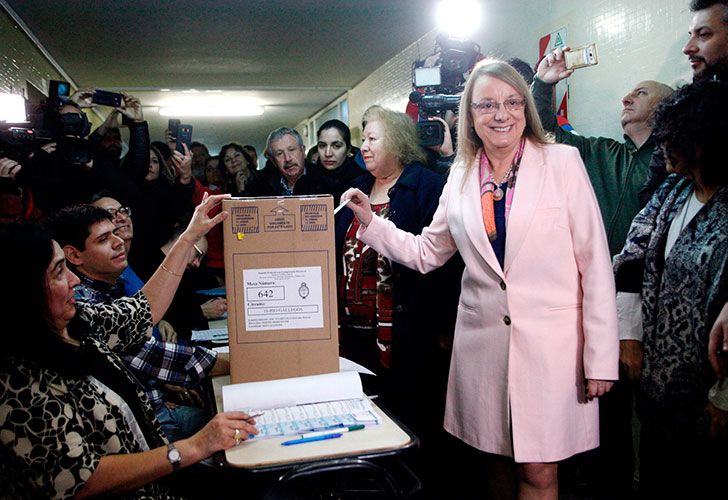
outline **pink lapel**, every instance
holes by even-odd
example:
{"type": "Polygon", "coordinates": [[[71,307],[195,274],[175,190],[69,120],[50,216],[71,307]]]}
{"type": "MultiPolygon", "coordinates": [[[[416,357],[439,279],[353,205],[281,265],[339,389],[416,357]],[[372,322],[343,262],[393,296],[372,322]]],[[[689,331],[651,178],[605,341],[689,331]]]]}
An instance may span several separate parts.
{"type": "Polygon", "coordinates": [[[527,234],[542,192],[545,176],[545,160],[543,150],[527,139],[523,156],[518,173],[513,201],[507,223],[507,231],[504,266],[504,271],[507,272],[521,248],[527,234]]]}
{"type": "Polygon", "coordinates": [[[497,275],[503,278],[503,272],[490,242],[487,237],[484,226],[481,213],[480,189],[479,172],[478,167],[480,160],[480,153],[478,153],[474,165],[465,181],[460,204],[464,227],[473,245],[483,258],[488,265],[495,271],[497,275]]]}

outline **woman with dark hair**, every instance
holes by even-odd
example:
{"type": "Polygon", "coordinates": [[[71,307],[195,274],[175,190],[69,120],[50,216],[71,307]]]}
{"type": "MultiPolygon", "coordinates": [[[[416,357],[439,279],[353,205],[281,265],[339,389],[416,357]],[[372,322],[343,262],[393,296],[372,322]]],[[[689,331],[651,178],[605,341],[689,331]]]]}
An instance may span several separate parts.
{"type": "Polygon", "coordinates": [[[138,294],[103,305],[90,305],[74,301],[74,288],[80,281],[66,266],[63,251],[38,225],[15,223],[0,226],[0,274],[13,285],[0,287],[0,314],[6,334],[0,361],[0,479],[4,496],[15,498],[91,496],[103,494],[123,494],[136,498],[168,498],[172,496],[166,485],[158,480],[178,469],[200,461],[216,451],[229,448],[256,431],[252,418],[241,412],[220,413],[198,433],[189,438],[172,443],[166,441],[140,386],[119,357],[126,349],[145,342],[151,325],[159,320],[166,310],[178,285],[194,243],[212,227],[224,219],[226,214],[210,218],[208,212],[220,204],[223,196],[206,198],[197,208],[190,224],[157,271],[138,294]]]}
{"type": "Polygon", "coordinates": [[[253,159],[247,151],[239,144],[234,142],[224,145],[221,149],[219,154],[220,160],[224,167],[227,179],[226,191],[235,196],[249,196],[248,191],[256,177],[256,166],[253,159]]]}
{"type": "Polygon", "coordinates": [[[317,164],[319,168],[319,173],[334,197],[337,205],[342,193],[351,186],[352,181],[366,172],[356,164],[352,150],[350,128],[340,120],[333,119],[325,122],[320,126],[317,132],[317,143],[318,157],[317,164]]]}
{"type": "Polygon", "coordinates": [[[124,170],[131,184],[132,197],[124,197],[124,201],[133,209],[135,231],[133,248],[129,256],[130,264],[134,267],[141,267],[150,254],[154,253],[169,239],[176,224],[183,216],[190,213],[191,208],[182,203],[175,194],[173,187],[174,176],[170,173],[172,167],[165,157],[168,150],[164,144],[154,143],[149,146],[148,168],[144,176],[132,170],[124,170]]]}
{"type": "Polygon", "coordinates": [[[640,489],[647,498],[709,498],[715,479],[725,473],[726,451],[728,444],[728,384],[718,385],[707,356],[710,331],[728,299],[728,170],[725,166],[725,132],[728,128],[728,82],[702,81],[681,88],[665,100],[655,112],[654,134],[663,149],[669,176],[642,211],[634,218],[623,250],[615,259],[617,286],[622,304],[629,304],[626,292],[632,292],[633,315],[641,318],[634,338],[641,341],[644,350],[636,411],[642,423],[640,434],[640,489]]]}
{"type": "Polygon", "coordinates": [[[203,184],[212,191],[218,191],[223,192],[223,188],[225,184],[225,176],[224,167],[220,164],[220,160],[219,156],[211,156],[206,162],[204,166],[204,179],[203,184]]]}
{"type": "Polygon", "coordinates": [[[152,141],[150,145],[150,152],[155,152],[160,165],[161,175],[164,175],[170,183],[174,181],[175,177],[174,167],[171,163],[171,152],[167,144],[161,141],[152,141]]]}

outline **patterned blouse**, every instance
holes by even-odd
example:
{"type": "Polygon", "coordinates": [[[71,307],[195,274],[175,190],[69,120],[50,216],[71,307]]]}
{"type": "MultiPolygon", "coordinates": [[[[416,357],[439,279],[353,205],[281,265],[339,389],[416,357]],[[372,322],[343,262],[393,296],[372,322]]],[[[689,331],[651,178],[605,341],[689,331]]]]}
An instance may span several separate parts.
{"type": "MultiPolygon", "coordinates": [[[[339,320],[346,326],[376,330],[376,341],[379,347],[380,363],[383,368],[390,368],[392,337],[392,311],[393,307],[392,286],[392,263],[355,237],[359,228],[358,219],[354,218],[348,231],[344,245],[344,272],[341,282],[342,291],[339,295],[344,298],[343,317],[339,320]]],[[[389,213],[389,203],[371,205],[373,212],[387,220],[389,213]]]]}
{"type": "MultiPolygon", "coordinates": [[[[117,394],[90,376],[75,377],[63,375],[25,359],[14,359],[0,367],[0,498],[68,498],[78,493],[97,467],[101,458],[106,455],[134,453],[164,445],[165,440],[140,387],[117,355],[123,351],[146,340],[146,332],[151,324],[151,311],[146,297],[141,293],[103,305],[77,304],[78,316],[92,333],[83,339],[81,349],[98,353],[112,371],[133,387],[141,403],[141,412],[131,413],[129,405],[117,394]]],[[[165,486],[157,481],[127,494],[121,498],[171,498],[165,486]]]]}
{"type": "Polygon", "coordinates": [[[728,299],[728,187],[720,188],[683,229],[669,254],[665,257],[665,242],[671,223],[692,192],[692,182],[673,173],[662,185],[645,208],[633,220],[624,249],[614,260],[615,271],[619,273],[621,268],[643,260],[642,298],[644,361],[640,384],[640,395],[662,411],[677,414],[700,416],[707,401],[709,388],[715,383],[716,377],[708,363],[707,350],[709,332],[721,309],[728,299]]]}

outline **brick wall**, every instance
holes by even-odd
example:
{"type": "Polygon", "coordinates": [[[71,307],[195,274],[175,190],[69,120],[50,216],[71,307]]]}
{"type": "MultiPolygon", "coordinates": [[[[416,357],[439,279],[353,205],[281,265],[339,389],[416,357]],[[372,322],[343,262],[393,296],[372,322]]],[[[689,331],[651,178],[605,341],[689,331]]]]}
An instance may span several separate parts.
{"type": "Polygon", "coordinates": [[[0,7],[0,92],[27,95],[26,81],[30,82],[42,92],[47,93],[49,80],[64,80],[61,76],[7,14],[4,10],[0,7]]]}

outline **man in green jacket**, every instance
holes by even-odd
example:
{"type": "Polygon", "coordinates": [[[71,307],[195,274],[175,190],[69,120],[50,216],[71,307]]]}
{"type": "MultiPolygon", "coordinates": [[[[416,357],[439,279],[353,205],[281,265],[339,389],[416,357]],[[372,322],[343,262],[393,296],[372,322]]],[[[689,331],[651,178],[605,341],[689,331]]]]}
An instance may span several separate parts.
{"type": "Polygon", "coordinates": [[[539,63],[532,86],[532,90],[540,118],[545,129],[555,135],[556,141],[576,147],[579,151],[584,162],[599,204],[608,239],[611,254],[616,255],[621,251],[632,220],[641,208],[637,193],[647,178],[650,159],[656,145],[652,137],[651,116],[662,99],[672,93],[672,88],[656,81],[642,81],[622,99],[621,124],[625,135],[623,142],[604,137],[584,137],[564,130],[558,126],[553,107],[553,88],[557,82],[570,76],[574,70],[566,70],[562,48],[557,48],[539,63]]]}
{"type": "MultiPolygon", "coordinates": [[[[622,100],[621,124],[624,132],[624,143],[605,137],[585,137],[565,131],[558,125],[553,108],[553,87],[559,81],[570,76],[574,70],[566,70],[563,52],[570,50],[557,48],[540,62],[531,88],[539,115],[545,129],[555,135],[556,141],[577,147],[584,162],[599,204],[612,255],[620,254],[633,218],[642,208],[638,193],[648,176],[650,160],[656,145],[652,133],[651,119],[654,111],[662,99],[673,92],[669,86],[653,81],[641,81],[622,100]]],[[[635,461],[632,445],[632,412],[633,376],[624,360],[634,355],[636,341],[620,338],[620,379],[614,386],[608,397],[600,402],[600,448],[571,463],[576,475],[584,474],[593,478],[596,483],[593,487],[600,491],[604,498],[632,498],[632,484],[635,461]]]]}

